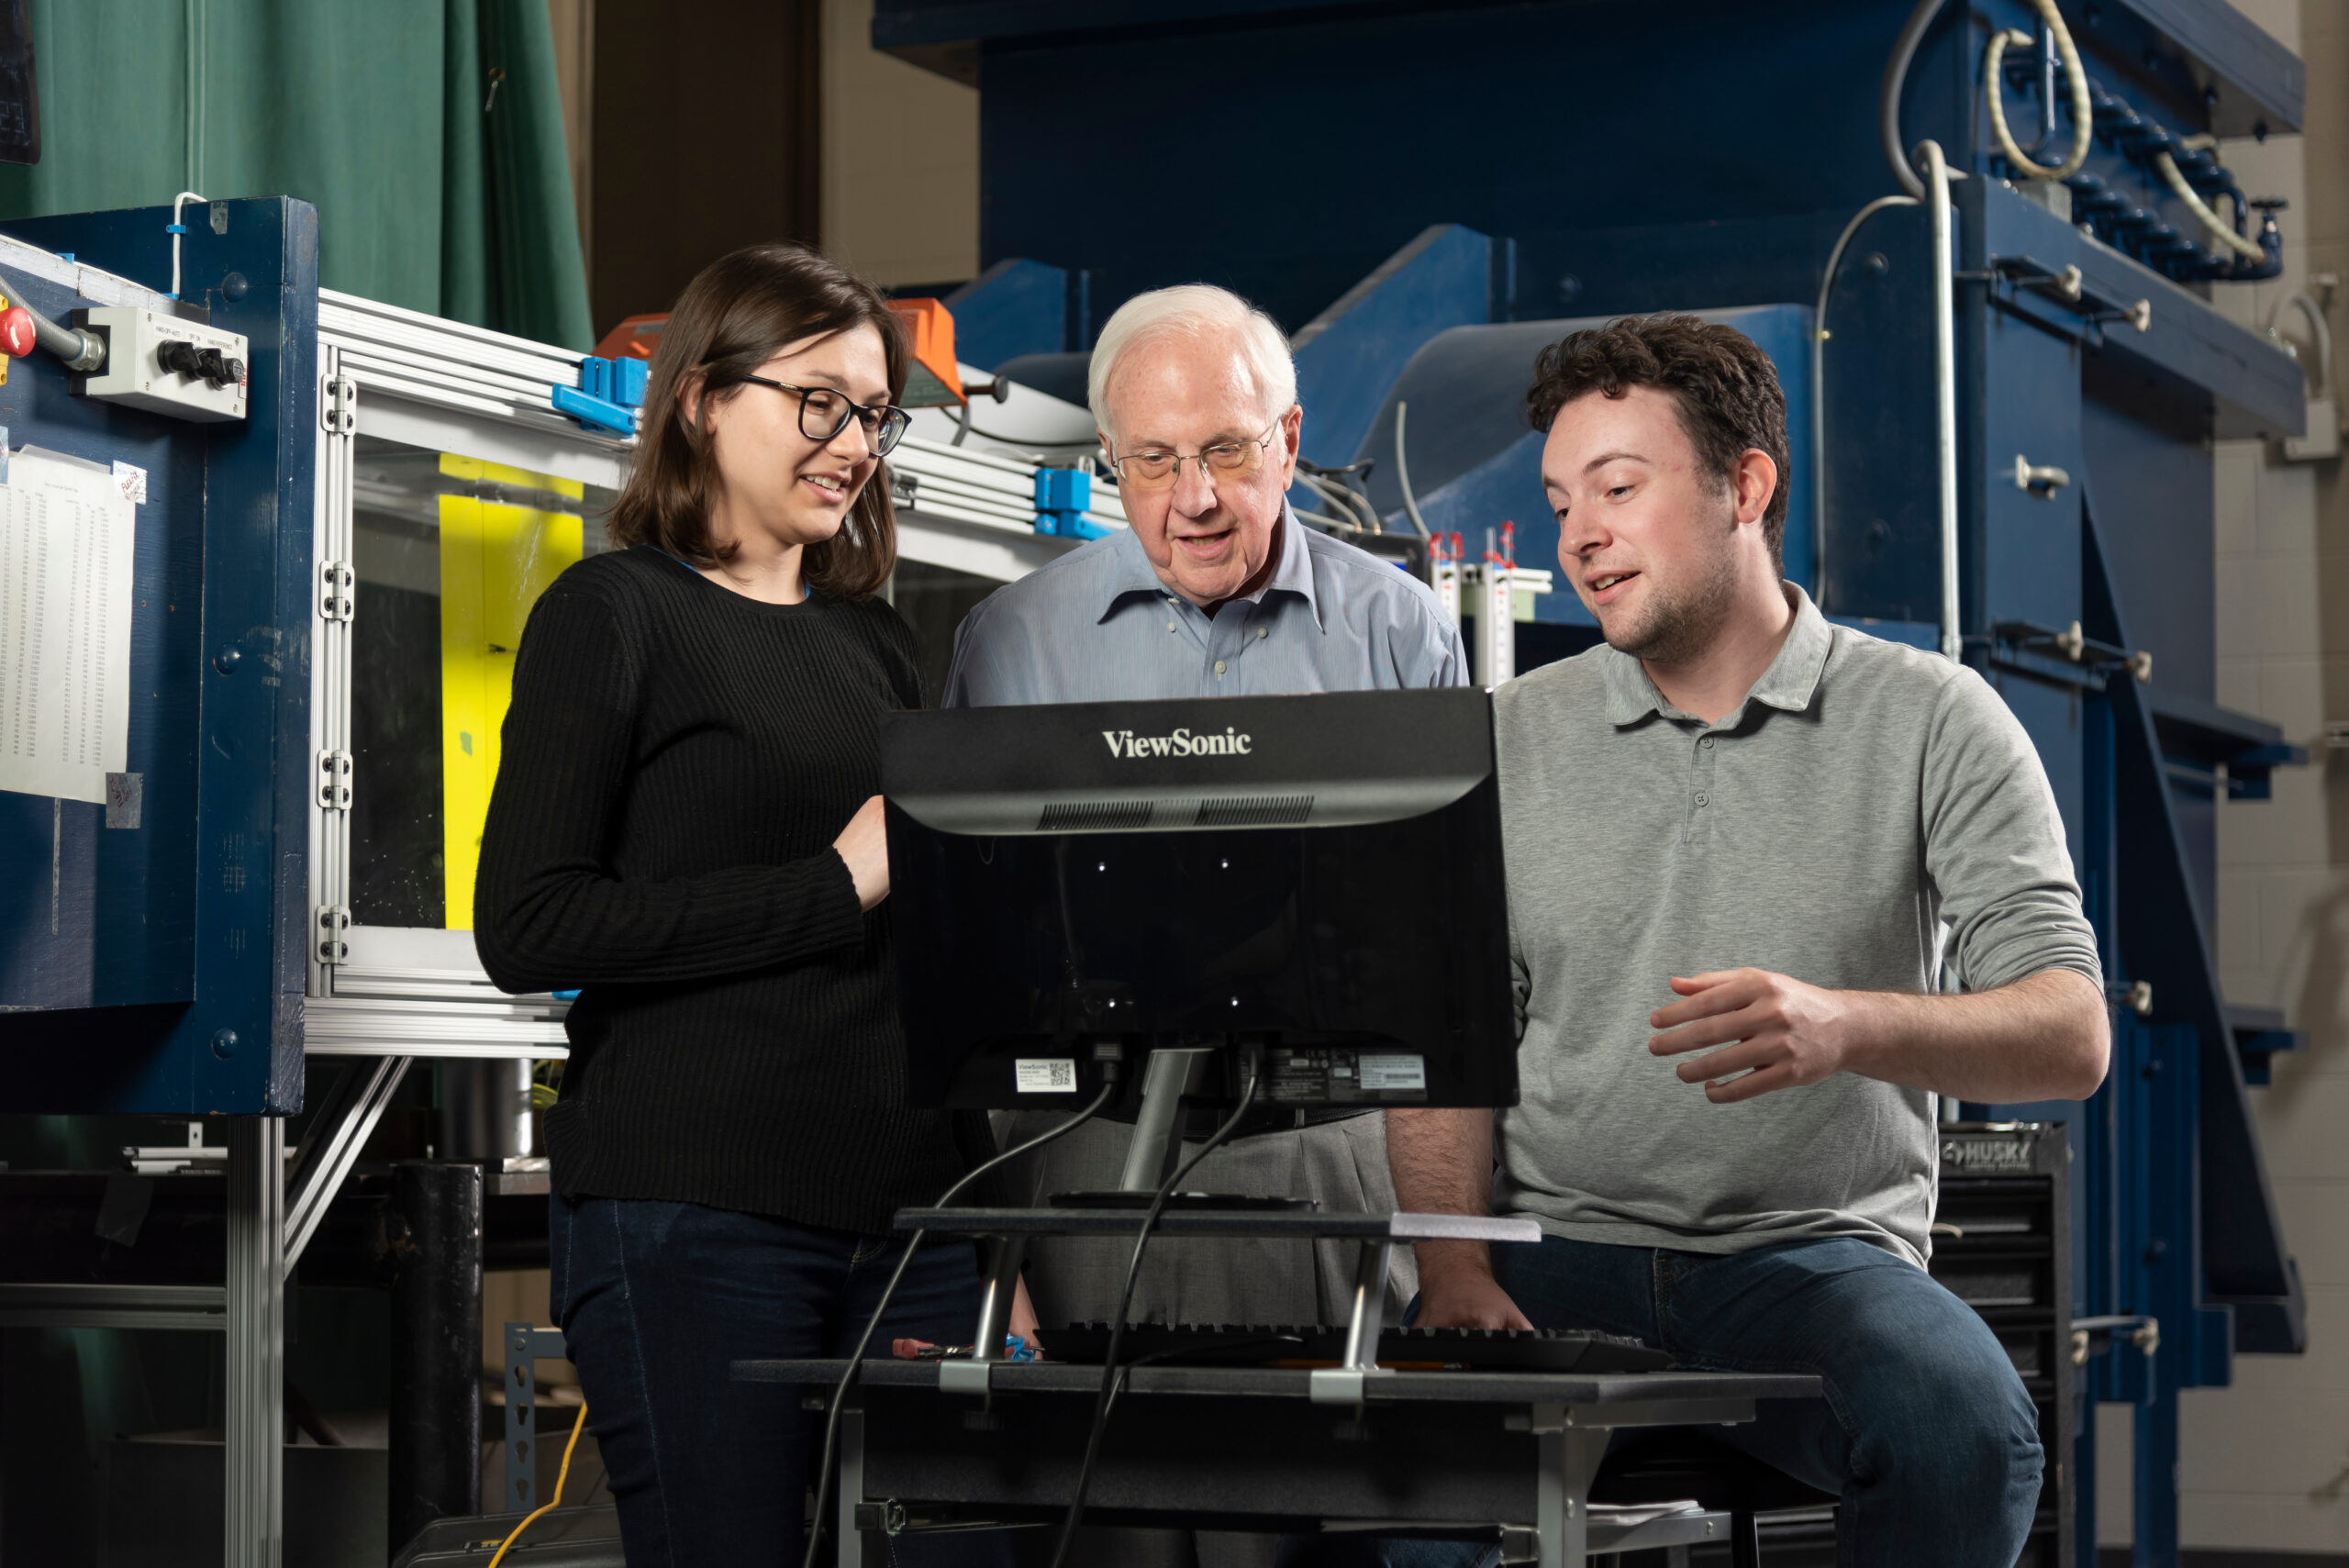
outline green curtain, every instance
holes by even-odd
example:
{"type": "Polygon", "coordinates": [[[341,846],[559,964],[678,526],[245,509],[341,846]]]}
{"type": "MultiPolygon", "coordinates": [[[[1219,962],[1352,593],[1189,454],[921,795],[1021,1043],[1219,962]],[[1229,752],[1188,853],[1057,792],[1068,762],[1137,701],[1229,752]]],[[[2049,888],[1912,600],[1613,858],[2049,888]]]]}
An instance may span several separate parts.
{"type": "Polygon", "coordinates": [[[32,167],[0,165],[0,217],[162,205],[184,188],[215,198],[292,195],[320,209],[322,283],[335,289],[584,350],[594,342],[545,0],[31,0],[44,159],[32,167]]]}

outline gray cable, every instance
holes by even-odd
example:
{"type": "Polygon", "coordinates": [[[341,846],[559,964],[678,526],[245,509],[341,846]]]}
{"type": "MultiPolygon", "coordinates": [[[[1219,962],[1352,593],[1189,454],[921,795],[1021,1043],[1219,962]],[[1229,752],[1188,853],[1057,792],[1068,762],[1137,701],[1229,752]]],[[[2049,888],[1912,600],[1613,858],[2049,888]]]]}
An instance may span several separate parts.
{"type": "Polygon", "coordinates": [[[1383,532],[1383,526],[1366,502],[1347,488],[1300,469],[1297,477],[1320,498],[1343,526],[1357,531],[1383,532]]]}
{"type": "Polygon", "coordinates": [[[1919,0],[1898,39],[1887,63],[1879,93],[1880,134],[1886,157],[1904,192],[1920,200],[1925,195],[1925,185],[1912,166],[1900,130],[1900,108],[1906,75],[1923,33],[1943,7],[1944,0],[1919,0]]]}
{"type": "Polygon", "coordinates": [[[83,329],[64,328],[25,301],[22,291],[14,278],[0,272],[0,285],[5,285],[10,300],[26,309],[34,323],[38,346],[64,361],[68,370],[91,373],[103,367],[107,350],[105,339],[83,329]]]}
{"type": "MultiPolygon", "coordinates": [[[[833,1461],[837,1450],[839,1421],[847,1394],[858,1376],[873,1338],[898,1286],[928,1232],[913,1231],[895,1270],[886,1284],[834,1390],[825,1422],[814,1507],[809,1517],[803,1568],[818,1568],[824,1534],[824,1514],[833,1483],[833,1461]]],[[[977,1178],[1018,1157],[1056,1140],[1093,1118],[1117,1093],[1120,1079],[1106,1075],[1102,1089],[1093,1101],[1066,1121],[980,1164],[948,1189],[932,1207],[944,1208],[977,1178]]],[[[1187,1164],[1176,1176],[1187,1173],[1187,1164]]]]}
{"type": "Polygon", "coordinates": [[[1411,487],[1405,453],[1405,433],[1408,405],[1399,400],[1397,405],[1395,425],[1395,443],[1397,478],[1406,512],[1422,539],[1431,539],[1431,534],[1420,513],[1411,487]]]}

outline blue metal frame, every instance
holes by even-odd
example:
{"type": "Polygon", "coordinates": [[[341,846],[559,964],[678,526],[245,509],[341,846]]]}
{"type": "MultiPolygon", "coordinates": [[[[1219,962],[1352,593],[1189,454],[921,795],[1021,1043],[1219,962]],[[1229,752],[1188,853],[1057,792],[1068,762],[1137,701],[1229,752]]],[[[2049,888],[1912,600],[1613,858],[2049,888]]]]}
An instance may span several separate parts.
{"type": "MultiPolygon", "coordinates": [[[[99,807],[68,804],[75,899],[92,940],[43,948],[19,880],[0,887],[0,917],[17,929],[0,952],[8,984],[25,985],[34,1010],[0,1015],[1,1106],[48,1112],[289,1113],[301,1108],[310,762],[308,717],[317,373],[317,216],[306,202],[279,198],[226,202],[225,232],[195,220],[184,240],[185,298],[250,340],[248,419],[206,427],[70,397],[61,369],[45,355],[15,361],[0,404],[12,439],[150,468],[150,502],[140,512],[130,768],[147,773],[140,829],[104,829],[99,807]]],[[[15,236],[160,289],[169,275],[168,206],[6,222],[15,236]]],[[[28,297],[54,315],[83,303],[55,285],[28,282],[28,297]]],[[[26,797],[0,795],[0,818],[21,833],[26,797]]]]}
{"type": "MultiPolygon", "coordinates": [[[[2088,1105],[1999,1108],[2071,1121],[2078,1151],[2076,1309],[2159,1318],[2160,1348],[2107,1351],[2091,1377],[2098,1396],[2138,1405],[2138,1562],[2175,1562],[2176,1391],[2227,1381],[2231,1351],[2296,1349],[2302,1310],[2242,1086],[2288,1033],[2224,1006],[2210,952],[2211,811],[2221,765],[2232,798],[2259,799],[2268,768],[2299,760],[2270,728],[2216,708],[2208,574],[2172,570],[2210,548],[2210,438],[2298,430],[2304,403],[2299,368],[2172,278],[2230,271],[2151,165],[2162,134],[2294,129],[2301,114],[2300,64],[2221,0],[2065,0],[2065,13],[2102,96],[2075,199],[2104,244],[2009,186],[1981,108],[1983,49],[1993,28],[2037,27],[2027,0],[1954,0],[1926,32],[1907,83],[1901,138],[1940,139],[1958,172],[1962,626],[1967,658],[2003,692],[2046,761],[2116,989],[2152,980],[2151,1016],[2121,1013],[2113,1079],[2088,1105]],[[2065,471],[2070,486],[2018,488],[2015,457],[2065,471]],[[2150,653],[2151,684],[2127,667],[2150,653]]],[[[1809,310],[1829,250],[1853,212],[1893,187],[1876,130],[1876,89],[1907,3],[1824,0],[1799,8],[1609,0],[1484,6],[1410,0],[876,0],[874,44],[970,81],[983,76],[983,255],[1048,259],[1103,313],[1139,289],[1199,278],[1237,287],[1299,332],[1307,429],[1357,437],[1308,455],[1378,458],[1372,498],[1392,510],[1391,399],[1442,384],[1429,367],[1492,326],[1665,308],[1809,310]],[[1222,172],[1246,196],[1208,222],[1147,200],[1070,201],[1129,187],[1137,171],[1222,172]],[[1165,111],[1203,82],[1244,112],[1200,117],[1165,111]]],[[[1925,221],[1915,208],[1872,217],[1833,279],[1824,351],[1828,461],[1816,484],[1824,605],[1840,618],[1910,638],[1940,603],[1925,221]]],[[[1410,395],[1413,476],[1431,520],[1514,517],[1527,562],[1544,548],[1521,427],[1508,422],[1518,385],[1410,395]]],[[[2095,1422],[2083,1419],[2073,1467],[2092,1498],[2095,1422]]],[[[2092,1562],[2095,1507],[2082,1506],[2076,1551],[2092,1562]]],[[[2214,189],[2221,176],[2180,150],[2188,176],[2214,189]]],[[[2009,112],[2036,123],[2019,86],[2009,112]]]]}

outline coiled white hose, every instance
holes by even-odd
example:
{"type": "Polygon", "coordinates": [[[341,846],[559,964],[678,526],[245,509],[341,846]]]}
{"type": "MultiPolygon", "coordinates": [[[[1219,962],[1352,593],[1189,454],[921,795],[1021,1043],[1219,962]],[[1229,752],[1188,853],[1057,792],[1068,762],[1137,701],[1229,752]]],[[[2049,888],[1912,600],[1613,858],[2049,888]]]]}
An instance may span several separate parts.
{"type": "Polygon", "coordinates": [[[1986,49],[1984,72],[1991,125],[1999,150],[2019,173],[2032,178],[2061,181],[2081,168],[2092,141],[2093,121],[2087,78],[2076,47],[2054,0],[2033,0],[2053,36],[2067,75],[2071,94],[2074,141],[2069,153],[2062,164],[2051,168],[2038,164],[2021,150],[2009,133],[2004,114],[1999,67],[2004,50],[2010,46],[2029,48],[2034,40],[2018,29],[1995,30],[1986,49]]]}
{"type": "Polygon", "coordinates": [[[2169,152],[2165,150],[2155,154],[2154,163],[2172,191],[2216,239],[2228,248],[2245,259],[2256,261],[2264,260],[2266,253],[2261,244],[2238,233],[2201,199],[2187,181],[2169,152]]]}

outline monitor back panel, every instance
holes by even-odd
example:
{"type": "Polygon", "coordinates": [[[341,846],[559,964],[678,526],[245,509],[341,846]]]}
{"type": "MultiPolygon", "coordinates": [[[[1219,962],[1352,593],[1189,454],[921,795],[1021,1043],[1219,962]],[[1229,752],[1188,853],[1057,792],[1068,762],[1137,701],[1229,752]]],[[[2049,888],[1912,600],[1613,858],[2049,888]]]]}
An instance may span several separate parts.
{"type": "Polygon", "coordinates": [[[1267,1047],[1264,1097],[1275,1104],[1505,1105],[1516,1101],[1514,1033],[1489,703],[1480,692],[1441,692],[1080,706],[892,716],[882,735],[900,990],[917,1104],[1071,1107],[1098,1088],[1096,1044],[1122,1043],[1130,1063],[1152,1046],[1257,1041],[1267,1047]],[[1174,740],[1136,756],[1130,737],[1231,737],[1214,751],[1174,740]],[[1252,811],[1264,826],[1222,826],[1252,811]]]}

